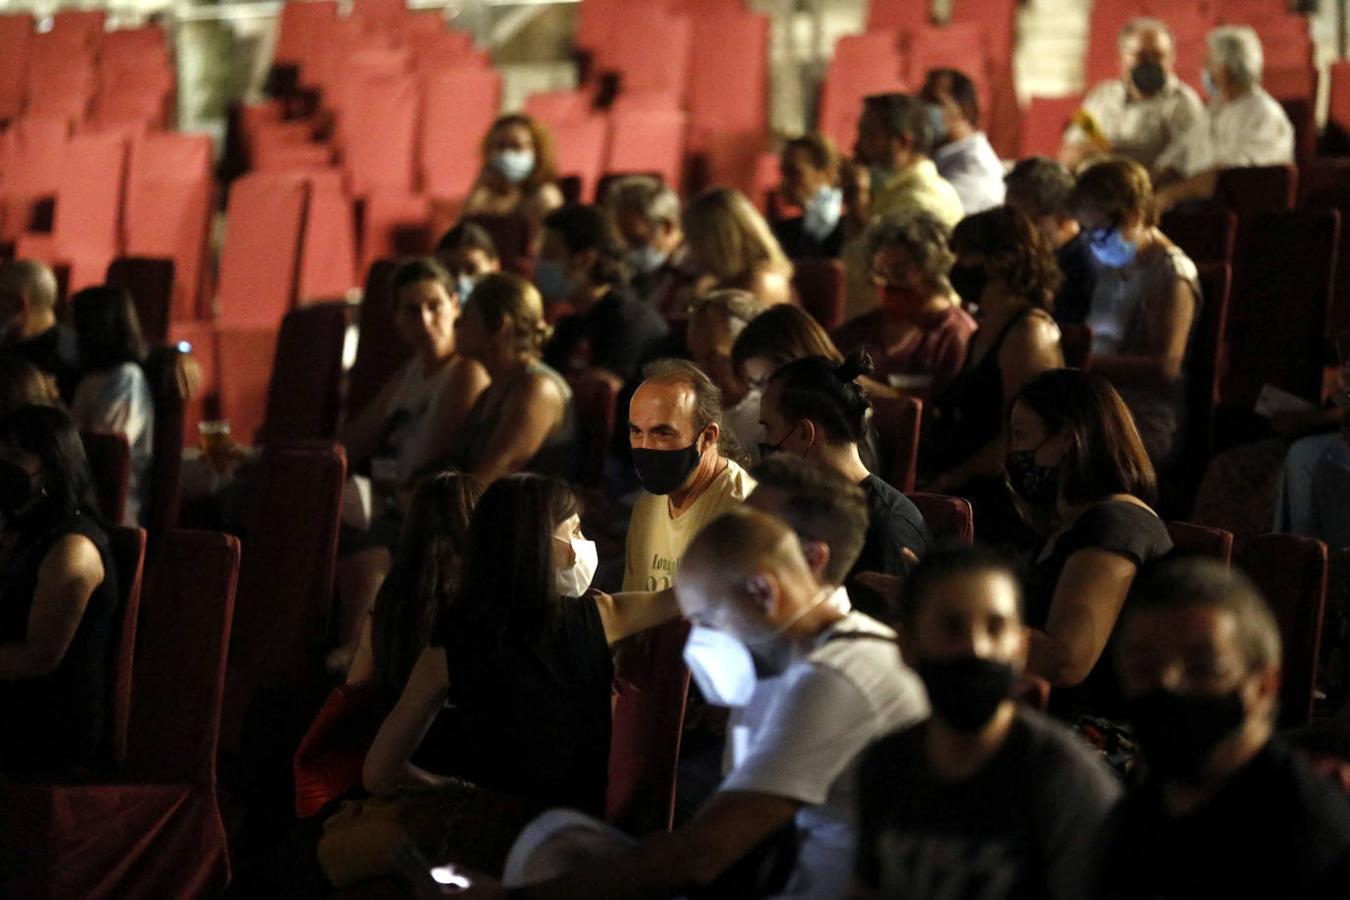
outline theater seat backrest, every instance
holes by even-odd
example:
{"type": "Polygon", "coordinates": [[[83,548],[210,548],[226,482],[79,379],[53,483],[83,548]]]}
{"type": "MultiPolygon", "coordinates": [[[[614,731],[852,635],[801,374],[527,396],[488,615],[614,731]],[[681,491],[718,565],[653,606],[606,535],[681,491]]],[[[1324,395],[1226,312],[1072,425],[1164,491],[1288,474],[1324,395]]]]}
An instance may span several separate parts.
{"type": "Polygon", "coordinates": [[[359,330],[356,357],[348,377],[347,408],[349,417],[359,414],[387,382],[411,357],[411,350],[398,334],[395,323],[394,299],[390,290],[390,281],[398,263],[398,259],[386,258],[376,261],[369,269],[358,314],[359,330]]]}
{"type": "Polygon", "coordinates": [[[57,257],[71,265],[70,290],[76,291],[102,282],[109,264],[119,255],[123,204],[128,155],[128,143],[121,135],[82,135],[72,138],[66,149],[64,168],[58,190],[53,225],[54,249],[57,257]]]}
{"type": "Polygon", "coordinates": [[[237,179],[231,187],[226,216],[226,233],[220,260],[220,279],[218,297],[220,322],[234,325],[261,325],[275,327],[292,304],[296,294],[301,233],[308,188],[303,180],[291,176],[270,174],[249,174],[237,179]]]}
{"type": "Polygon", "coordinates": [[[108,530],[110,549],[116,567],[119,590],[120,620],[113,667],[110,725],[110,754],[113,765],[119,769],[126,761],[133,688],[134,662],[147,537],[144,529],[112,525],[108,530]]]}
{"type": "Polygon", "coordinates": [[[260,435],[262,441],[331,439],[336,436],[341,409],[342,363],[348,320],[348,308],[345,301],[304,306],[291,311],[283,321],[277,343],[267,397],[266,417],[260,435]]]}
{"type": "Polygon", "coordinates": [[[162,343],[167,340],[169,321],[175,281],[175,264],[172,258],[150,258],[121,256],[109,265],[105,280],[108,285],[124,288],[132,295],[143,336],[152,343],[162,343]]]}
{"type": "Polygon", "coordinates": [[[915,397],[878,397],[873,399],[873,424],[879,439],[882,477],[898,490],[905,493],[913,491],[916,477],[922,410],[923,403],[915,397]]]}
{"type": "Polygon", "coordinates": [[[919,510],[934,538],[940,542],[970,546],[974,541],[973,510],[969,501],[959,497],[923,492],[908,493],[909,498],[919,510]]]}
{"type": "Polygon", "coordinates": [[[1234,536],[1232,532],[1222,529],[1208,527],[1180,521],[1167,522],[1167,529],[1173,543],[1173,554],[1181,556],[1198,556],[1218,560],[1227,565],[1231,564],[1234,544],[1234,536]]]}
{"type": "Polygon", "coordinates": [[[122,523],[128,495],[131,472],[131,458],[129,444],[124,434],[109,432],[81,431],[81,436],[94,485],[94,489],[100,511],[107,522],[122,523]]]}
{"type": "Polygon", "coordinates": [[[499,113],[501,92],[501,77],[497,72],[476,67],[459,67],[434,74],[424,81],[418,165],[423,192],[438,199],[460,200],[467,196],[479,172],[482,158],[481,140],[499,113]]]}

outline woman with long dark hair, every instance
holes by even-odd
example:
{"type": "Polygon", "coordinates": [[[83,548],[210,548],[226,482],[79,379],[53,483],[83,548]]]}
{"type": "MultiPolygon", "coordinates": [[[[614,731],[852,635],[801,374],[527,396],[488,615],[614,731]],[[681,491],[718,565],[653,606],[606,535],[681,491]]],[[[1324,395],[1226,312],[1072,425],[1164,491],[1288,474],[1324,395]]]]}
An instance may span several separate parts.
{"type": "Polygon", "coordinates": [[[58,408],[31,406],[0,418],[0,617],[0,775],[53,776],[73,774],[95,763],[102,748],[108,704],[108,668],[118,603],[117,578],[104,528],[97,515],[90,473],[78,431],[70,415],[58,408]]]}

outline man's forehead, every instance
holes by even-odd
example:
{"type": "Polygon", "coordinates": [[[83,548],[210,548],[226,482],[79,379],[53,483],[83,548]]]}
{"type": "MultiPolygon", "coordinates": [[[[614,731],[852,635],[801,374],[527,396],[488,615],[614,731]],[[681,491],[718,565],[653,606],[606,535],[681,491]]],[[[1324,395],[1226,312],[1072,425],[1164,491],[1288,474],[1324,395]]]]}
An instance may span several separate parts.
{"type": "Polygon", "coordinates": [[[1131,615],[1127,621],[1126,638],[1134,646],[1145,644],[1159,650],[1176,651],[1208,647],[1221,652],[1238,644],[1238,624],[1234,615],[1226,610],[1207,604],[1195,604],[1174,608],[1146,608],[1131,615]]]}
{"type": "Polygon", "coordinates": [[[687,384],[674,380],[651,380],[643,383],[635,393],[630,404],[632,417],[644,416],[670,419],[674,416],[686,422],[693,409],[693,392],[687,384]]]}

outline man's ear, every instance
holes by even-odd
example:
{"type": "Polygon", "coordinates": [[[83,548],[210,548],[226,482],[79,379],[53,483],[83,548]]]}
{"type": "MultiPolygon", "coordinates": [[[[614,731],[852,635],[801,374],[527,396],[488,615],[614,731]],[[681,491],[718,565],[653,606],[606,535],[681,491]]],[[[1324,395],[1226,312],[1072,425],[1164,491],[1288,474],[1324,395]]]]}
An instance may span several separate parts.
{"type": "Polygon", "coordinates": [[[776,611],[780,601],[779,592],[779,584],[773,576],[765,572],[757,572],[746,580],[745,587],[747,594],[755,608],[765,615],[771,617],[776,611]]]}
{"type": "Polygon", "coordinates": [[[819,430],[814,422],[809,419],[804,419],[796,426],[802,430],[804,445],[808,450],[814,447],[820,435],[819,430]]]}
{"type": "Polygon", "coordinates": [[[810,570],[818,583],[825,584],[823,573],[830,560],[831,556],[829,545],[822,541],[801,541],[801,549],[810,570]]]}
{"type": "Polygon", "coordinates": [[[698,451],[700,455],[708,451],[708,447],[717,447],[720,437],[720,426],[716,423],[710,423],[700,434],[696,441],[698,451]]]}

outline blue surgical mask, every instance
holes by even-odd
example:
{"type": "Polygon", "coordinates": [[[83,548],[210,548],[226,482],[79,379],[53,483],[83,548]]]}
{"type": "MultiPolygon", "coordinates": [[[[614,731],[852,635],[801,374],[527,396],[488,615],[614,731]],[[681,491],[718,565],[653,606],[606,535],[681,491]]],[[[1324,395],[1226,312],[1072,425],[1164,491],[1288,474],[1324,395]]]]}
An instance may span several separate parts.
{"type": "Polygon", "coordinates": [[[467,274],[457,276],[456,282],[457,290],[461,304],[467,300],[472,292],[477,283],[477,279],[467,274]]]}
{"type": "Polygon", "coordinates": [[[930,131],[931,145],[937,146],[945,142],[947,129],[943,107],[939,104],[929,103],[927,109],[930,131]]]}
{"type": "Polygon", "coordinates": [[[519,184],[529,177],[535,168],[535,154],[533,150],[527,149],[512,149],[495,152],[488,161],[492,167],[503,179],[512,184],[519,184]]]}
{"type": "Polygon", "coordinates": [[[648,275],[660,269],[668,261],[669,253],[652,246],[642,246],[630,249],[627,255],[627,262],[636,275],[648,275]]]}
{"type": "Polygon", "coordinates": [[[1207,67],[1202,70],[1202,84],[1207,96],[1212,99],[1216,99],[1220,97],[1221,91],[1207,67]]]}
{"type": "Polygon", "coordinates": [[[560,301],[568,299],[572,291],[571,281],[564,267],[556,261],[544,259],[540,259],[535,263],[534,280],[536,286],[545,300],[560,301]]]}
{"type": "Polygon", "coordinates": [[[1099,263],[1110,268],[1121,268],[1131,263],[1135,258],[1138,248],[1135,242],[1125,239],[1117,225],[1101,237],[1090,236],[1089,243],[1090,250],[1099,263]]]}
{"type": "Polygon", "coordinates": [[[816,240],[823,240],[834,231],[842,215],[842,192],[839,188],[831,186],[822,186],[804,206],[802,223],[804,231],[816,240]]]}

